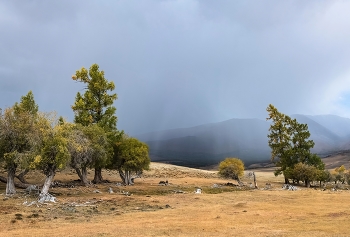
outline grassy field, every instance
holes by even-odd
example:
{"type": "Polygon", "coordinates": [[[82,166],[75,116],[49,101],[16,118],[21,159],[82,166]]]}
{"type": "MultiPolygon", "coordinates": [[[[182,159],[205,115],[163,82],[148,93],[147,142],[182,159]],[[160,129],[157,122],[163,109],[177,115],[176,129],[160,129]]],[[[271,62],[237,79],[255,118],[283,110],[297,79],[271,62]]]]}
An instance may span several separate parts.
{"type": "MultiPolygon", "coordinates": [[[[10,199],[4,196],[5,185],[1,183],[0,188],[2,195],[0,199],[0,236],[350,236],[348,225],[350,221],[350,211],[349,207],[350,191],[346,190],[336,191],[317,189],[306,189],[301,187],[296,191],[282,190],[282,177],[273,177],[272,168],[267,169],[255,170],[257,178],[259,189],[254,189],[225,186],[224,184],[231,181],[218,178],[215,172],[184,168],[162,164],[152,163],[152,169],[146,172],[143,178],[135,180],[137,184],[128,187],[115,185],[120,181],[118,175],[114,172],[104,172],[104,178],[113,182],[89,187],[76,186],[69,188],[54,188],[50,190],[58,199],[57,203],[22,205],[35,200],[35,194],[30,195],[20,192],[10,199]],[[169,186],[161,186],[157,184],[162,180],[169,180],[169,186]],[[264,190],[266,182],[271,183],[272,189],[264,190]],[[204,192],[198,195],[193,192],[200,187],[204,192]],[[115,193],[107,193],[110,186],[115,193]]],[[[56,179],[66,183],[78,178],[71,170],[56,174],[56,179]]],[[[39,183],[43,181],[43,177],[38,171],[28,175],[28,180],[32,183],[39,183]]],[[[243,181],[248,184],[252,181],[246,177],[243,181]]]]}

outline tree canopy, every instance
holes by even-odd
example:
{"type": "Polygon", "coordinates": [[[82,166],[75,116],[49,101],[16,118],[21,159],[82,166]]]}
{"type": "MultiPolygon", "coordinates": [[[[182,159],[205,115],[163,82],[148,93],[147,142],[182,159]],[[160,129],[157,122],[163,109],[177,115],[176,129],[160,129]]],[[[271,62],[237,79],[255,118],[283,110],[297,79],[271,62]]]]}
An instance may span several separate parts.
{"type": "Polygon", "coordinates": [[[74,122],[87,126],[91,124],[97,124],[101,127],[105,129],[105,131],[111,131],[116,130],[117,117],[115,116],[116,109],[113,105],[114,101],[118,98],[116,93],[108,94],[116,88],[113,82],[106,79],[104,75],[104,71],[100,71],[98,64],[93,64],[88,70],[83,67],[79,70],[72,77],[73,80],[86,84],[86,89],[84,95],[78,92],[76,96],[75,102],[72,108],[75,114],[74,122]]]}
{"type": "Polygon", "coordinates": [[[56,173],[56,170],[60,170],[65,168],[69,163],[71,156],[69,152],[68,145],[69,139],[68,141],[69,131],[70,125],[67,123],[61,124],[54,114],[45,114],[42,121],[40,130],[42,138],[41,142],[40,151],[31,164],[32,167],[42,170],[46,177],[41,193],[42,196],[47,194],[52,181],[56,173]]]}
{"type": "Polygon", "coordinates": [[[126,185],[133,185],[132,174],[136,174],[136,176],[144,170],[149,168],[150,161],[149,154],[148,146],[144,143],[135,138],[129,137],[125,135],[115,144],[114,151],[115,149],[112,163],[110,164],[110,168],[118,170],[121,178],[126,185]]]}
{"type": "Polygon", "coordinates": [[[13,107],[5,109],[4,111],[0,111],[0,158],[7,170],[8,178],[6,189],[6,195],[14,194],[16,192],[14,184],[14,179],[17,168],[27,169],[34,156],[34,154],[38,148],[40,138],[39,133],[37,112],[38,114],[38,107],[35,102],[31,91],[25,96],[21,96],[21,103],[16,103],[13,107]]]}
{"type": "Polygon", "coordinates": [[[301,124],[297,122],[298,121],[278,111],[271,103],[267,108],[268,116],[267,120],[271,120],[272,122],[269,129],[268,140],[268,144],[271,149],[271,160],[275,163],[277,168],[275,172],[275,175],[283,174],[285,178],[285,182],[289,183],[287,172],[290,174],[290,170],[294,169],[294,166],[299,163],[314,167],[320,170],[323,170],[325,166],[321,159],[315,154],[311,153],[310,149],[314,147],[314,141],[309,139],[311,134],[308,130],[307,124],[301,124]]]}

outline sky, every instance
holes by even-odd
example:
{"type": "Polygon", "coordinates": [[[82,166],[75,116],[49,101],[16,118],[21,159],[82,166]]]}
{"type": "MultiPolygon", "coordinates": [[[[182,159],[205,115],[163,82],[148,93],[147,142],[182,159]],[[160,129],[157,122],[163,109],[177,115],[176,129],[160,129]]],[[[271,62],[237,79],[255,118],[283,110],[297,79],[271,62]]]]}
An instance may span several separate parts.
{"type": "Polygon", "coordinates": [[[136,1],[131,0],[119,1],[62,0],[58,1],[35,0],[21,1],[0,1],[0,108],[10,107],[31,89],[41,111],[55,111],[72,122],[74,115],[71,109],[77,92],[84,92],[84,85],[70,79],[76,70],[97,63],[104,72],[107,80],[114,81],[118,98],[114,105],[117,109],[118,127],[132,136],[151,131],[191,126],[222,121],[233,118],[267,118],[266,107],[271,103],[285,114],[333,114],[350,118],[350,1],[306,1],[270,0],[262,1],[158,0],[136,1]]]}

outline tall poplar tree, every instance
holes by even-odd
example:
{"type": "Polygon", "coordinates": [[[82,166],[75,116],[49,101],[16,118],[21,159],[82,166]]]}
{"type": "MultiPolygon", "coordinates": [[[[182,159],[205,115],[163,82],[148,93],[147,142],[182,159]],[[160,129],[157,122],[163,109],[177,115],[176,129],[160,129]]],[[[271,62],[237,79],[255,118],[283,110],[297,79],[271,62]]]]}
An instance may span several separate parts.
{"type": "MultiPolygon", "coordinates": [[[[88,126],[92,124],[96,124],[105,130],[108,137],[113,137],[117,132],[117,118],[115,114],[116,108],[112,105],[117,98],[117,94],[112,92],[115,88],[113,81],[109,82],[105,77],[104,71],[100,71],[98,64],[93,64],[88,70],[83,67],[72,76],[72,79],[79,82],[83,82],[86,86],[84,94],[78,92],[76,96],[75,102],[72,108],[75,114],[74,122],[81,124],[84,126],[88,126]]],[[[102,169],[107,163],[107,156],[101,156],[100,159],[95,160],[95,173],[93,182],[98,183],[102,182],[102,169]]]]}

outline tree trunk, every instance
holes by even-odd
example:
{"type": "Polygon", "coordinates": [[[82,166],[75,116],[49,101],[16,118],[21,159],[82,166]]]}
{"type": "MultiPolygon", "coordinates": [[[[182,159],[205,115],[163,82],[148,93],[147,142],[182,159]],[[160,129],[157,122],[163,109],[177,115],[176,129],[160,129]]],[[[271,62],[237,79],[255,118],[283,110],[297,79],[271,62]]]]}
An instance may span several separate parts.
{"type": "Polygon", "coordinates": [[[55,175],[55,171],[54,170],[50,170],[46,175],[46,177],[43,187],[41,191],[40,196],[44,196],[48,194],[49,189],[55,175]]]}
{"type": "Polygon", "coordinates": [[[104,182],[103,181],[102,174],[102,168],[95,168],[95,172],[93,181],[91,181],[95,184],[104,182]]]}
{"type": "Polygon", "coordinates": [[[285,177],[285,184],[289,184],[289,179],[285,177]]]}
{"type": "Polygon", "coordinates": [[[29,169],[25,169],[24,171],[19,174],[20,175],[14,176],[21,182],[26,184],[29,182],[26,181],[24,176],[29,172],[29,169]]]}
{"type": "Polygon", "coordinates": [[[74,168],[78,176],[81,181],[83,180],[82,175],[82,174],[79,168],[74,168]]]}
{"type": "Polygon", "coordinates": [[[124,184],[126,184],[125,181],[126,178],[124,172],[120,169],[118,169],[119,174],[121,179],[124,184]]]}
{"type": "Polygon", "coordinates": [[[311,184],[309,180],[305,180],[305,187],[306,187],[310,188],[310,184],[311,184]]]}
{"type": "Polygon", "coordinates": [[[133,185],[134,183],[133,181],[135,177],[132,177],[131,172],[131,171],[126,170],[124,173],[120,168],[118,171],[123,183],[126,185],[133,185]]]}
{"type": "Polygon", "coordinates": [[[125,171],[125,183],[126,185],[130,185],[129,181],[130,179],[129,174],[130,176],[130,172],[129,171],[125,171]]]}
{"type": "Polygon", "coordinates": [[[79,168],[75,168],[76,171],[82,183],[86,186],[90,185],[89,184],[89,182],[87,178],[87,169],[86,167],[82,167],[81,170],[81,172],[79,168]]]}
{"type": "Polygon", "coordinates": [[[87,168],[86,167],[82,167],[82,181],[86,186],[89,185],[89,182],[87,178],[87,168]]]}
{"type": "Polygon", "coordinates": [[[134,185],[134,177],[132,175],[131,171],[127,171],[128,173],[128,185],[134,185]]]}
{"type": "MultiPolygon", "coordinates": [[[[18,183],[15,182],[14,184],[16,188],[20,188],[24,189],[28,187],[29,185],[30,187],[30,184],[18,183]]],[[[0,176],[0,182],[7,183],[7,178],[6,178],[2,176],[0,176]]]]}
{"type": "Polygon", "coordinates": [[[11,195],[16,193],[14,180],[15,176],[15,173],[16,169],[15,165],[10,165],[7,170],[8,175],[6,187],[6,195],[11,195]]]}

